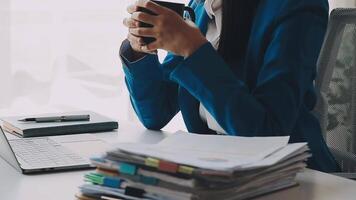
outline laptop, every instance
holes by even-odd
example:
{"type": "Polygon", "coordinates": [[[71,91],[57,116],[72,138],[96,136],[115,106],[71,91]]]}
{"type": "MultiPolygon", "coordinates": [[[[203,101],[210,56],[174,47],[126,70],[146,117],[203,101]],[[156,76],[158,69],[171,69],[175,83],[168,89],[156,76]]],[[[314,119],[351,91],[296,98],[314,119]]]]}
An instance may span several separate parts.
{"type": "Polygon", "coordinates": [[[20,172],[24,174],[38,173],[45,172],[69,170],[86,169],[93,168],[90,164],[89,159],[82,156],[58,142],[50,137],[24,138],[19,138],[7,139],[7,138],[2,128],[0,126],[0,155],[3,159],[20,172]]]}

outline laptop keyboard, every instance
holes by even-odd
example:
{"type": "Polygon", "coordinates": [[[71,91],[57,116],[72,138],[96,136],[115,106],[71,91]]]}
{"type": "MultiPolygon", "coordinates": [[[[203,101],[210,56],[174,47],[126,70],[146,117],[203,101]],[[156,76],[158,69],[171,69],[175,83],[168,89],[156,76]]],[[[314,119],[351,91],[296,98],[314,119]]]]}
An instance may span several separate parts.
{"type": "Polygon", "coordinates": [[[48,138],[31,138],[29,139],[20,139],[8,140],[11,146],[17,157],[19,157],[29,165],[32,167],[37,168],[55,167],[64,166],[83,165],[88,164],[88,161],[63,146],[57,142],[48,138]]]}

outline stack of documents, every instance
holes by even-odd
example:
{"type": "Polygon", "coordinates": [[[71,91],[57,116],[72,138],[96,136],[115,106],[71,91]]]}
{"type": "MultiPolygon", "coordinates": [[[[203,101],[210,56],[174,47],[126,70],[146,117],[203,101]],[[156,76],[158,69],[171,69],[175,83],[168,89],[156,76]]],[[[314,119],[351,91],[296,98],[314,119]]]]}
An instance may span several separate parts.
{"type": "Polygon", "coordinates": [[[289,137],[244,137],[190,134],[181,132],[177,132],[156,144],[132,144],[122,143],[101,157],[92,159],[92,164],[97,167],[96,171],[85,176],[86,184],[79,187],[80,192],[77,196],[78,199],[154,199],[161,200],[166,199],[179,200],[210,199],[247,199],[296,185],[295,175],[306,167],[305,162],[309,156],[307,143],[288,144],[289,137]]]}

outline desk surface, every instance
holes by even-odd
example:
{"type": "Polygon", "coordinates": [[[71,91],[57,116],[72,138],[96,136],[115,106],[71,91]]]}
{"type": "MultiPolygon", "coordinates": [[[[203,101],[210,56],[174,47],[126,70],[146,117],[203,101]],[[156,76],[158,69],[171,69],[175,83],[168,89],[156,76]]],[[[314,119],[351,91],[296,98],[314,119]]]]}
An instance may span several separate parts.
{"type": "MultiPolygon", "coordinates": [[[[0,158],[0,199],[3,200],[63,200],[74,199],[74,194],[78,191],[77,187],[83,183],[83,176],[86,171],[69,172],[35,175],[23,175],[19,173],[0,158]]],[[[300,186],[277,192],[255,199],[258,200],[301,200],[299,199],[308,200],[352,200],[356,198],[356,181],[354,181],[319,172],[312,170],[306,170],[305,172],[298,175],[297,179],[300,184],[300,186]]],[[[143,128],[127,123],[120,123],[120,127],[118,132],[104,133],[96,134],[96,136],[111,143],[120,142],[131,142],[156,143],[166,136],[168,133],[148,131],[143,128]]]]}

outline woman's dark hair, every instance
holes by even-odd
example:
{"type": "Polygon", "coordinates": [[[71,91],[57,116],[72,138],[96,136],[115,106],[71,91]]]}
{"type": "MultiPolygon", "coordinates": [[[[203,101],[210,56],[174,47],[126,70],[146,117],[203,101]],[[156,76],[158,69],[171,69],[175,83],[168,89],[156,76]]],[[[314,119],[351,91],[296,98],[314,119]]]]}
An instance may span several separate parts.
{"type": "Polygon", "coordinates": [[[221,32],[219,45],[218,50],[219,54],[224,58],[226,62],[231,62],[235,60],[239,60],[245,57],[247,47],[251,31],[255,12],[258,6],[259,0],[223,0],[222,9],[223,14],[222,19],[222,28],[221,32]]]}

